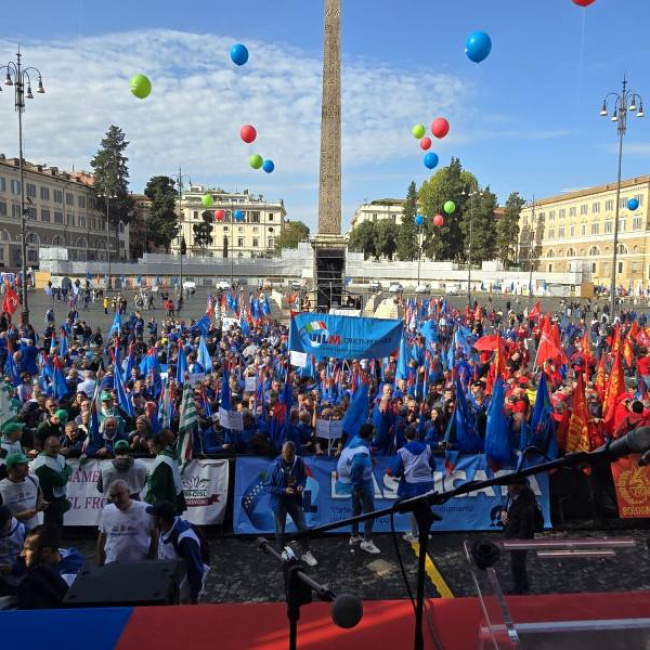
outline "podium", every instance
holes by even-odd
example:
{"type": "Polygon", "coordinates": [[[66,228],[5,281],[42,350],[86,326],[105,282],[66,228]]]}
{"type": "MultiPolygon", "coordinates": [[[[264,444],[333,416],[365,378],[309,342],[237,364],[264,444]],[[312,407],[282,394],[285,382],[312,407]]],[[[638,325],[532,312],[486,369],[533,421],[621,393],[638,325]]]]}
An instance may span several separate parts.
{"type": "MultiPolygon", "coordinates": [[[[528,616],[525,620],[519,620],[505,595],[494,566],[478,567],[475,550],[466,540],[463,550],[465,558],[478,594],[481,611],[481,619],[476,646],[480,650],[574,650],[579,647],[594,650],[628,650],[634,648],[650,648],[650,600],[648,604],[648,617],[631,616],[627,618],[613,608],[604,615],[593,612],[593,617],[571,618],[571,612],[567,612],[569,620],[556,620],[541,606],[534,608],[532,618],[528,616]]],[[[635,542],[630,538],[621,537],[608,539],[568,539],[512,540],[502,544],[502,551],[528,551],[536,554],[539,559],[551,563],[554,559],[579,558],[585,559],[610,558],[614,561],[617,554],[634,548],[635,542]]],[[[518,597],[522,600],[536,597],[518,597]]],[[[610,594],[612,602],[616,595],[610,594]]]]}

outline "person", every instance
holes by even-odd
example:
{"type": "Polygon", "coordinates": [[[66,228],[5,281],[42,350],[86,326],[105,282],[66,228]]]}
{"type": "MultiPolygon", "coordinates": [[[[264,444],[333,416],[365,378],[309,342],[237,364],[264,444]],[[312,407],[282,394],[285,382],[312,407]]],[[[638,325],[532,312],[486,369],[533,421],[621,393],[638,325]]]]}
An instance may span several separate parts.
{"type": "Polygon", "coordinates": [[[23,449],[22,444],[22,439],[25,423],[12,421],[2,425],[2,437],[0,441],[0,446],[7,457],[12,454],[18,453],[22,453],[23,449]]]}
{"type": "Polygon", "coordinates": [[[115,443],[114,450],[115,458],[102,464],[101,471],[97,481],[97,490],[101,493],[110,493],[110,487],[115,480],[122,479],[128,484],[131,498],[140,501],[140,495],[146,482],[147,472],[147,468],[143,461],[131,457],[129,453],[130,450],[128,441],[121,440],[115,443]]]}
{"type": "Polygon", "coordinates": [[[146,501],[152,505],[160,501],[168,501],[175,505],[177,514],[182,514],[187,508],[184,496],[180,471],[175,451],[171,446],[174,440],[174,435],[169,429],[163,429],[149,440],[149,446],[151,453],[156,455],[154,461],[150,467],[146,483],[146,501]]]}
{"type": "Polygon", "coordinates": [[[26,533],[24,525],[15,518],[8,507],[0,504],[0,597],[15,595],[20,578],[16,566],[24,544],[26,533]]]}
{"type": "Polygon", "coordinates": [[[202,556],[202,541],[190,523],[176,516],[175,506],[168,502],[160,501],[154,505],[147,507],[146,511],[153,517],[155,528],[159,532],[158,545],[158,559],[184,559],[185,573],[180,585],[180,599],[181,603],[197,604],[204,584],[204,580],[209,570],[209,557],[202,556]]]}
{"type": "Polygon", "coordinates": [[[45,510],[49,504],[43,499],[38,477],[29,474],[28,457],[21,452],[12,454],[6,459],[8,476],[0,482],[0,504],[7,507],[15,518],[26,526],[28,531],[41,523],[39,513],[45,510]]]}
{"type": "MultiPolygon", "coordinates": [[[[504,528],[504,536],[506,540],[525,539],[534,539],[535,529],[535,522],[537,505],[534,493],[530,487],[527,478],[523,477],[518,479],[516,483],[508,485],[508,497],[506,508],[501,512],[501,517],[504,528]]],[[[523,550],[512,550],[511,555],[511,568],[514,585],[514,594],[523,595],[530,592],[530,582],[528,578],[526,565],[527,551],[523,550]]]]}
{"type": "Polygon", "coordinates": [[[47,503],[44,513],[44,520],[45,524],[63,525],[64,513],[72,507],[67,497],[67,484],[72,474],[72,467],[67,464],[64,456],[59,453],[61,445],[58,438],[53,435],[44,440],[44,449],[35,459],[32,466],[33,473],[39,478],[44,499],[47,503]]]}
{"type": "Polygon", "coordinates": [[[101,515],[97,545],[96,559],[99,566],[113,562],[138,561],[155,558],[157,537],[155,533],[153,520],[147,512],[147,504],[131,499],[129,486],[127,482],[119,478],[112,482],[108,494],[111,502],[104,506],[101,515]]]}
{"type": "MultiPolygon", "coordinates": [[[[363,424],[360,428],[358,435],[353,437],[346,448],[341,453],[337,466],[338,481],[336,489],[345,494],[351,494],[351,517],[375,510],[374,494],[373,465],[369,446],[374,434],[374,426],[370,424],[363,424]]],[[[380,550],[374,543],[371,538],[373,526],[373,519],[364,521],[364,533],[362,538],[359,534],[359,522],[352,524],[352,533],[349,543],[352,548],[358,546],[367,553],[375,555],[380,554],[380,550]]]]}
{"type": "MultiPolygon", "coordinates": [[[[266,488],[271,497],[271,507],[274,513],[276,530],[276,539],[280,552],[285,548],[285,531],[287,514],[290,516],[298,530],[303,530],[307,528],[302,505],[302,497],[306,481],[306,475],[304,462],[296,453],[296,443],[287,440],[282,447],[281,455],[274,462],[269,469],[266,488]]],[[[309,540],[305,539],[305,548],[301,558],[309,566],[316,566],[318,562],[309,549],[309,540]]]]}
{"type": "Polygon", "coordinates": [[[61,575],[57,567],[60,557],[59,553],[60,535],[58,527],[49,525],[40,525],[28,533],[25,539],[21,555],[25,565],[27,572],[19,584],[17,591],[18,609],[54,609],[62,607],[63,600],[68,590],[68,585],[61,575]]]}
{"type": "Polygon", "coordinates": [[[50,436],[56,436],[59,441],[63,441],[64,435],[64,428],[68,418],[68,412],[64,409],[58,409],[48,417],[48,419],[40,423],[37,429],[35,442],[37,443],[38,448],[43,449],[45,440],[50,436]]]}
{"type": "MultiPolygon", "coordinates": [[[[397,495],[401,498],[411,498],[427,493],[433,489],[433,477],[432,473],[435,468],[435,459],[428,444],[416,440],[417,433],[415,427],[409,426],[405,432],[406,444],[398,450],[396,455],[391,459],[391,463],[387,470],[387,474],[400,478],[397,495]]],[[[418,541],[418,527],[416,517],[411,513],[411,532],[404,534],[403,539],[408,542],[418,541]]]]}

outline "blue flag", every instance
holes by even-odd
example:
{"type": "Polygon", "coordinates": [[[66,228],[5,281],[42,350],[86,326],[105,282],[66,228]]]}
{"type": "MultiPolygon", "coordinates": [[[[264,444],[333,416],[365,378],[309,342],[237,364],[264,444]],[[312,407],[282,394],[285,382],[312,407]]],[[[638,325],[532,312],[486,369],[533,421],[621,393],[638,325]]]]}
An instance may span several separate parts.
{"type": "Polygon", "coordinates": [[[59,363],[56,359],[54,363],[53,382],[52,386],[53,396],[60,400],[64,398],[69,392],[66,381],[59,363]]]}
{"type": "Polygon", "coordinates": [[[109,337],[114,332],[118,334],[121,330],[122,326],[120,313],[118,309],[115,314],[113,322],[108,332],[109,337]]]}
{"type": "Polygon", "coordinates": [[[120,368],[116,365],[114,371],[114,389],[117,395],[117,401],[120,408],[131,417],[133,416],[133,407],[125,391],[122,379],[120,368]]]}
{"type": "Polygon", "coordinates": [[[210,327],[210,319],[208,315],[204,314],[200,319],[196,321],[194,328],[199,330],[203,336],[207,335],[210,327]]]}
{"type": "Polygon", "coordinates": [[[200,365],[204,368],[206,373],[212,373],[212,362],[203,334],[200,338],[197,359],[200,365]]]}
{"type": "Polygon", "coordinates": [[[513,456],[509,438],[509,422],[504,414],[505,396],[505,386],[502,378],[498,376],[487,412],[487,423],[485,439],[485,451],[486,459],[491,468],[495,471],[505,466],[511,465],[513,461],[513,456]]]}
{"type": "Polygon", "coordinates": [[[405,334],[403,332],[400,343],[399,353],[395,375],[395,379],[408,379],[408,362],[411,357],[409,346],[406,340],[405,334]]]}
{"type": "Polygon", "coordinates": [[[176,379],[179,384],[183,385],[185,380],[185,373],[189,372],[189,368],[183,347],[182,342],[179,345],[179,351],[177,363],[177,375],[176,379]]]}
{"type": "Polygon", "coordinates": [[[354,394],[342,422],[342,429],[348,436],[348,441],[357,435],[361,426],[367,422],[369,414],[368,409],[368,384],[363,384],[354,394]]]}
{"type": "Polygon", "coordinates": [[[476,432],[476,423],[474,417],[470,411],[459,379],[456,378],[455,383],[456,403],[453,415],[451,419],[452,425],[446,432],[445,441],[453,447],[456,451],[463,453],[481,453],[483,450],[483,442],[476,432]]]}

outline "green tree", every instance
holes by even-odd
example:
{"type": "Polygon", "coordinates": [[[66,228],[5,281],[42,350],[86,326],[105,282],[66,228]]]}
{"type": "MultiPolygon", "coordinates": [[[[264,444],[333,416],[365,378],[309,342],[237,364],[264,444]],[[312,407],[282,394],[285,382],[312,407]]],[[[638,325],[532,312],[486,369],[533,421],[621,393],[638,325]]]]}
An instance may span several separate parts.
{"type": "Polygon", "coordinates": [[[213,227],[212,223],[203,221],[193,225],[194,239],[194,244],[204,249],[213,243],[212,233],[213,227]]]}
{"type": "Polygon", "coordinates": [[[349,248],[363,251],[364,255],[364,259],[368,259],[372,257],[378,258],[377,247],[377,231],[376,224],[371,221],[364,221],[350,233],[349,244],[349,248]]]}
{"type": "Polygon", "coordinates": [[[387,257],[389,261],[393,261],[393,256],[398,247],[398,240],[400,229],[391,219],[380,220],[376,225],[376,252],[377,256],[383,256],[387,257]]]}
{"type": "Polygon", "coordinates": [[[519,236],[519,222],[521,210],[525,204],[525,200],[520,196],[518,192],[512,192],[506,202],[504,215],[497,223],[497,242],[496,242],[498,258],[503,262],[506,269],[515,256],[517,243],[519,236]]]}
{"type": "Polygon", "coordinates": [[[100,147],[90,164],[94,171],[94,186],[98,196],[98,207],[105,215],[108,211],[109,226],[115,230],[115,238],[116,246],[119,239],[119,222],[128,225],[134,216],[134,202],[128,188],[129,177],[128,160],[124,153],[129,144],[126,140],[124,132],[118,126],[112,125],[101,142],[100,147]]]}
{"type": "Polygon", "coordinates": [[[415,223],[415,217],[417,213],[417,205],[418,197],[416,185],[413,180],[408,187],[403,213],[402,222],[399,231],[397,245],[397,254],[400,260],[405,261],[411,261],[415,259],[417,255],[417,246],[416,242],[417,230],[415,223]]]}
{"type": "Polygon", "coordinates": [[[309,238],[310,230],[306,224],[299,220],[295,221],[286,221],[281,234],[275,240],[275,246],[276,250],[280,251],[285,248],[292,249],[297,248],[299,243],[309,238]]]}
{"type": "Polygon", "coordinates": [[[495,259],[496,253],[496,222],[494,213],[497,206],[497,196],[491,192],[489,186],[477,194],[470,195],[464,207],[461,224],[461,228],[466,246],[464,258],[467,259],[470,239],[470,224],[471,226],[471,263],[479,263],[485,260],[495,259]]]}
{"type": "Polygon", "coordinates": [[[163,246],[168,252],[172,241],[178,234],[179,228],[178,217],[175,210],[178,193],[174,187],[174,182],[169,176],[153,176],[147,184],[144,193],[152,202],[146,225],[147,243],[151,242],[156,246],[163,246]]]}

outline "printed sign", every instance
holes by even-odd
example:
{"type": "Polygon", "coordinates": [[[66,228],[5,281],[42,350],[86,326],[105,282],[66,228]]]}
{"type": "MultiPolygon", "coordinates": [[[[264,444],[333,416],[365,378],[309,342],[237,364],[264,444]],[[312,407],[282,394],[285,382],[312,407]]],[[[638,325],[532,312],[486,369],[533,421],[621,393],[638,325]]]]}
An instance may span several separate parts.
{"type": "Polygon", "coordinates": [[[290,353],[290,361],[291,365],[297,367],[301,368],[305,368],[307,364],[307,352],[302,352],[291,350],[290,353]]]}
{"type": "Polygon", "coordinates": [[[650,466],[639,467],[638,462],[640,455],[634,454],[610,464],[615,487],[620,518],[643,518],[650,517],[650,466]]]}
{"type": "Polygon", "coordinates": [[[246,377],[245,380],[245,390],[248,392],[252,392],[250,393],[256,392],[257,388],[257,377],[253,376],[254,377],[246,377]]]}
{"type": "Polygon", "coordinates": [[[219,410],[219,422],[223,428],[239,431],[243,431],[243,413],[236,411],[228,411],[222,408],[219,410]]]}
{"type": "Polygon", "coordinates": [[[316,437],[319,438],[336,440],[341,438],[343,433],[343,420],[333,420],[317,419],[316,424],[316,437]]]}

